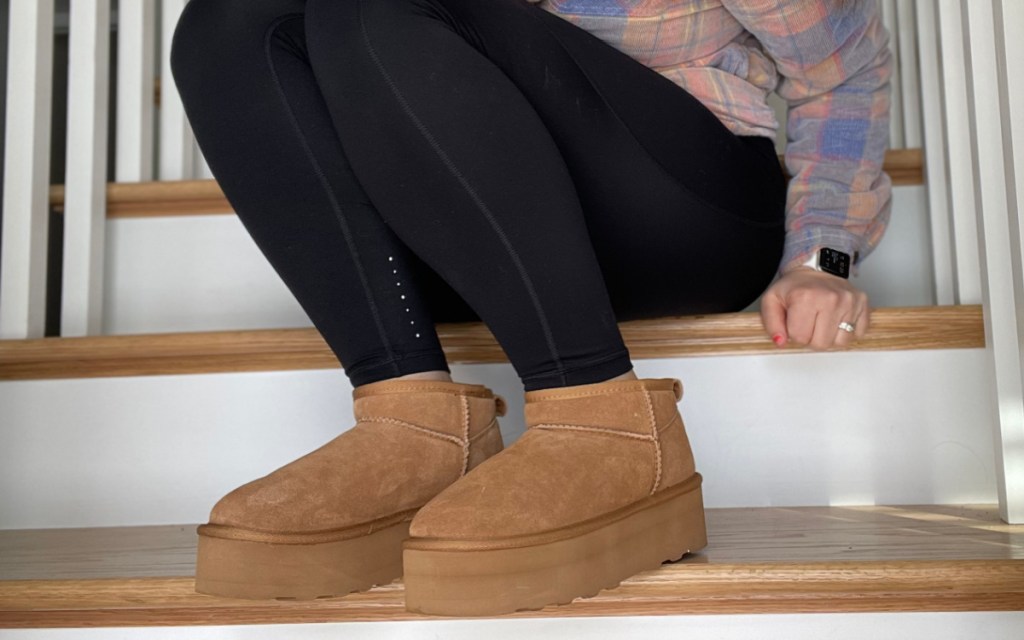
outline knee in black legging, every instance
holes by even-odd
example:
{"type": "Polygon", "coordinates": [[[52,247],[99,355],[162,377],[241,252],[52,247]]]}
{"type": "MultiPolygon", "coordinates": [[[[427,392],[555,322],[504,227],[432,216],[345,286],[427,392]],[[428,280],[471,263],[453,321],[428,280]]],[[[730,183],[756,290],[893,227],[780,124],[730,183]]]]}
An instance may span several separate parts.
{"type": "MultiPolygon", "coordinates": [[[[478,49],[483,50],[480,35],[475,29],[483,22],[498,24],[501,20],[500,11],[514,11],[536,9],[524,0],[307,0],[305,5],[307,37],[312,41],[324,38],[347,38],[363,47],[377,47],[380,39],[373,34],[393,34],[403,29],[418,30],[423,24],[422,19],[437,21],[456,33],[478,49]]],[[[387,46],[424,46],[430,40],[418,37],[408,38],[387,37],[387,46]]]]}
{"type": "MultiPolygon", "coordinates": [[[[181,13],[173,31],[169,53],[171,70],[176,84],[202,79],[203,70],[221,64],[230,64],[240,60],[252,64],[252,58],[246,56],[247,52],[260,50],[268,27],[283,16],[303,14],[305,0],[263,0],[256,2],[249,0],[190,0],[181,13]]],[[[245,68],[239,68],[237,73],[245,73],[245,68]]]]}

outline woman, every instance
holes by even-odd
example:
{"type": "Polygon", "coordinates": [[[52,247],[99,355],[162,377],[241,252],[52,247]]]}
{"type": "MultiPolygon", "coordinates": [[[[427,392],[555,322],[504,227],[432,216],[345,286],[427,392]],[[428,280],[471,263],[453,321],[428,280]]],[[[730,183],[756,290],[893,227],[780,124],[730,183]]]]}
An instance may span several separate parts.
{"type": "Polygon", "coordinates": [[[776,343],[843,349],[868,329],[867,297],[845,279],[877,245],[888,222],[890,183],[881,169],[888,128],[889,39],[872,0],[546,0],[538,6],[519,0],[191,0],[176,26],[171,51],[172,72],[202,152],[243,224],[332,348],[353,385],[356,424],[326,445],[222,497],[200,530],[196,589],[227,596],[307,598],[345,594],[405,575],[407,607],[427,613],[485,615],[570,601],[705,545],[700,482],[677,407],[683,388],[677,379],[637,379],[616,322],[625,319],[741,310],[762,295],[763,326],[776,343]],[[525,386],[527,433],[504,451],[497,422],[505,403],[485,386],[453,381],[432,324],[482,319],[495,335],[525,386]],[[764,98],[773,89],[789,102],[788,191],[772,143],[778,125],[764,98]]]}

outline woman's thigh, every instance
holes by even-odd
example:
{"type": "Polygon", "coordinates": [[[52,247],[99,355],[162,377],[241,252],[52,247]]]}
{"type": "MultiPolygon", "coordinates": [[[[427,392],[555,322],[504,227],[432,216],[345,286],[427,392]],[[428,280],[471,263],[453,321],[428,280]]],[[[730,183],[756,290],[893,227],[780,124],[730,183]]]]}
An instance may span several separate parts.
{"type": "Polygon", "coordinates": [[[739,310],[751,303],[771,281],[783,253],[785,182],[770,139],[735,136],[692,95],[656,72],[559,17],[518,0],[408,0],[416,4],[438,5],[456,30],[506,73],[532,104],[550,132],[570,172],[618,319],[739,310]]]}

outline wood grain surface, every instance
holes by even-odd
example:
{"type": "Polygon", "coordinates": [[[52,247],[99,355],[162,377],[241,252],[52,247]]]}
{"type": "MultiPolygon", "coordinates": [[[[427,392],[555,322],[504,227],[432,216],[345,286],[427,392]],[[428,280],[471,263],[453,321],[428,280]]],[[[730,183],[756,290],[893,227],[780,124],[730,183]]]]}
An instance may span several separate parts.
{"type": "MultiPolygon", "coordinates": [[[[314,328],[197,332],[9,340],[0,340],[0,380],[143,375],[337,368],[341,365],[314,328]]],[[[791,346],[779,349],[767,337],[758,312],[741,312],[626,321],[619,324],[633,359],[721,355],[807,353],[811,349],[791,346]]],[[[979,304],[939,306],[878,308],[872,311],[869,333],[851,346],[850,351],[968,348],[985,347],[982,308],[979,304]]],[[[447,358],[451,363],[480,363],[508,361],[505,354],[483,322],[440,324],[437,329],[447,358]]]]}
{"type": "MultiPolygon", "coordinates": [[[[217,182],[212,179],[195,180],[135,182],[114,182],[107,185],[106,196],[108,217],[156,217],[174,215],[231,214],[233,209],[217,182]]],[[[884,168],[895,185],[909,185],[922,184],[924,173],[922,148],[887,150],[884,168]]],[[[65,192],[64,185],[51,185],[49,189],[49,200],[51,208],[58,212],[63,212],[65,192]]]]}
{"type": "MultiPolygon", "coordinates": [[[[952,506],[707,509],[710,546],[702,552],[630,578],[617,588],[561,606],[506,617],[548,617],[743,613],[1024,610],[1024,526],[999,522],[996,506],[952,506]]],[[[0,627],[149,626],[428,619],[405,611],[401,581],[361,593],[312,601],[245,601],[196,594],[191,576],[195,542],[195,525],[172,526],[0,532],[0,627]]]]}

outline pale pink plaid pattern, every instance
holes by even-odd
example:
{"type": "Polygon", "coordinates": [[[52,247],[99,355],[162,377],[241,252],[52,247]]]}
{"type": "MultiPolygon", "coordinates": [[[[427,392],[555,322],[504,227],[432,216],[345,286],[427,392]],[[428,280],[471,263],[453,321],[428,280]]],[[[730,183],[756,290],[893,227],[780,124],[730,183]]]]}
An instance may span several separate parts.
{"type": "Polygon", "coordinates": [[[663,74],[695,96],[735,134],[775,136],[779,125],[765,98],[774,91],[789,104],[785,161],[792,178],[787,198],[785,251],[778,270],[783,273],[805,261],[820,245],[842,249],[854,256],[854,271],[880,241],[888,225],[891,208],[891,180],[882,170],[889,129],[889,83],[892,70],[889,35],[881,21],[875,0],[546,0],[539,6],[575,24],[663,74]]]}

